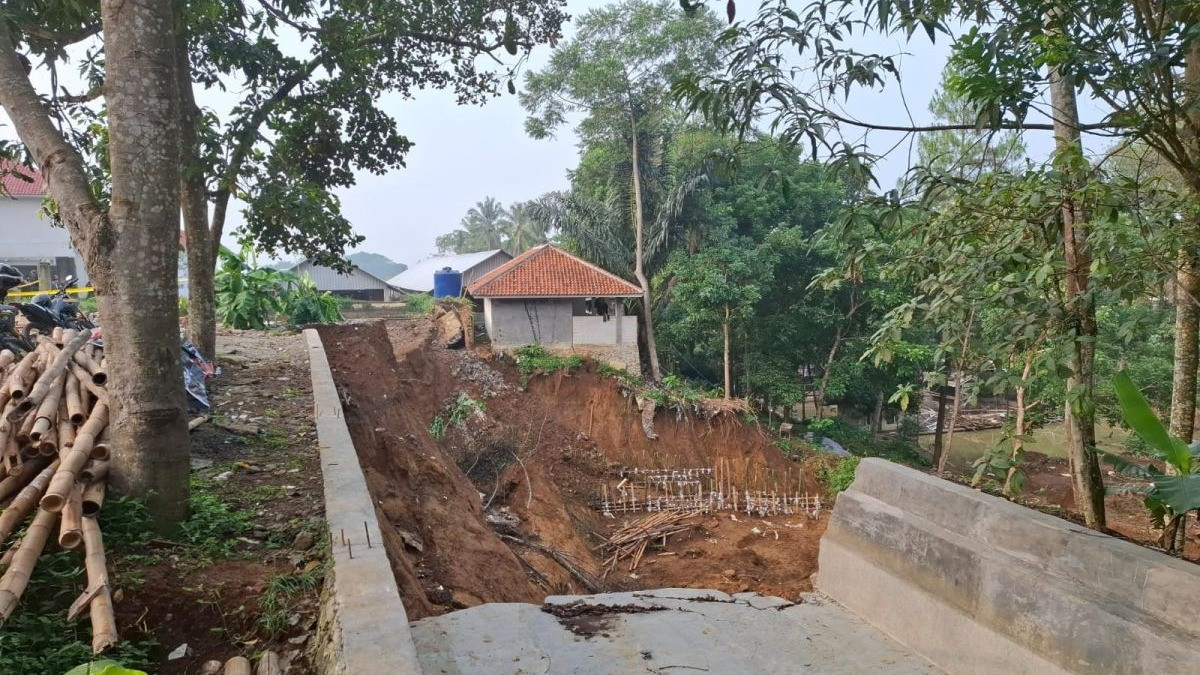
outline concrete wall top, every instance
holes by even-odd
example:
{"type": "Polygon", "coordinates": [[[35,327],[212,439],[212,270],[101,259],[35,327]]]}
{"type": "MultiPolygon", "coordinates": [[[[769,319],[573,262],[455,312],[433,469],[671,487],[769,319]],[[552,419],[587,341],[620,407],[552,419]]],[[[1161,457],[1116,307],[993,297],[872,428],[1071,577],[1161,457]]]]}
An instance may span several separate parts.
{"type": "Polygon", "coordinates": [[[879,459],[863,459],[851,487],[839,496],[821,544],[817,588],[950,672],[1059,673],[1183,673],[1200,671],[1194,648],[1200,636],[1200,567],[1154,551],[941,479],[879,459]]]}
{"type": "Polygon", "coordinates": [[[304,331],[309,350],[316,422],[324,484],[326,518],[331,537],[332,585],[327,587],[322,616],[322,653],[315,658],[320,672],[357,675],[371,673],[417,674],[421,672],[406,615],[384,546],[375,511],[348,428],[319,334],[312,328],[304,331]]]}

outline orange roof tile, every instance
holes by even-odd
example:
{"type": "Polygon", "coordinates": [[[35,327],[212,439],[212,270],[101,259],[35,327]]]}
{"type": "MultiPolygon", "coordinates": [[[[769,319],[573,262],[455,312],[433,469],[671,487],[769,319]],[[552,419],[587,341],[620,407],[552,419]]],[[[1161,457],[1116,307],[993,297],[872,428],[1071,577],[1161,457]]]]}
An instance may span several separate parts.
{"type": "Polygon", "coordinates": [[[43,175],[36,169],[9,161],[2,161],[0,165],[0,196],[44,196],[46,192],[46,185],[43,175]]]}
{"type": "Polygon", "coordinates": [[[476,297],[636,297],[642,294],[639,287],[599,267],[567,253],[547,243],[531,249],[478,279],[467,288],[468,293],[476,297]]]}

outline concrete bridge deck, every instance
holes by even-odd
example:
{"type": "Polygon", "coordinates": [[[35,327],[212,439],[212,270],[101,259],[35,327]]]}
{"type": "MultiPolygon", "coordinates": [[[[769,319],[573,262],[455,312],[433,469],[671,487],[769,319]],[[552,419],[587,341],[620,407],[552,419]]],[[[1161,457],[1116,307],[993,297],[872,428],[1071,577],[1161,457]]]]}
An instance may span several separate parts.
{"type": "Polygon", "coordinates": [[[663,589],[587,596],[550,596],[544,606],[512,603],[483,605],[412,623],[412,634],[423,673],[445,675],[624,675],[633,673],[796,674],[880,673],[912,675],[942,672],[839,606],[817,594],[809,594],[799,603],[747,593],[730,596],[719,591],[688,589],[663,589]]]}

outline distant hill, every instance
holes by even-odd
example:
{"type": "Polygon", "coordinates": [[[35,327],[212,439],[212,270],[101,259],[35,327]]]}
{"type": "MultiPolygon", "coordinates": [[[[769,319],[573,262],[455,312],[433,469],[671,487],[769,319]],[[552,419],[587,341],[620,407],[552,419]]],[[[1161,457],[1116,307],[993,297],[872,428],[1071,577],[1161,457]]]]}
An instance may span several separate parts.
{"type": "Polygon", "coordinates": [[[396,262],[381,254],[366,252],[351,253],[348,258],[353,264],[367,272],[385,281],[406,270],[408,265],[396,262]]]}

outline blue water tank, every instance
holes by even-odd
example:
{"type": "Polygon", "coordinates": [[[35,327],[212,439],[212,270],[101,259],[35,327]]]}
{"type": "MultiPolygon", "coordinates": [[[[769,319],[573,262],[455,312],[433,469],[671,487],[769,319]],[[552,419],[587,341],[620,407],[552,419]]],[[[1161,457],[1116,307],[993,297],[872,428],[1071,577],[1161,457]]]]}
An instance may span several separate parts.
{"type": "Polygon", "coordinates": [[[449,267],[444,267],[443,269],[434,272],[434,284],[433,297],[436,299],[450,297],[459,297],[462,293],[462,273],[454,270],[449,267]]]}

